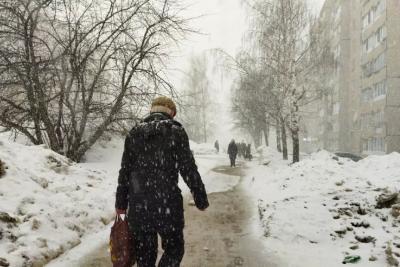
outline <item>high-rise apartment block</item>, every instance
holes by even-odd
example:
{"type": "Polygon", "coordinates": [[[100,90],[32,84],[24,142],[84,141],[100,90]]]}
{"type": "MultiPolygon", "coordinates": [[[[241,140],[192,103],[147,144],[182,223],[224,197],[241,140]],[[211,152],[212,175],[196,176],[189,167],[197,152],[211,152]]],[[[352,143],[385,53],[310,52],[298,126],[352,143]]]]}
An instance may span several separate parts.
{"type": "Polygon", "coordinates": [[[329,75],[329,79],[323,78],[325,82],[323,95],[318,105],[319,109],[319,129],[315,135],[319,147],[332,151],[341,151],[364,155],[389,153],[395,151],[400,151],[400,0],[326,0],[319,17],[322,33],[322,39],[328,41],[333,59],[332,70],[329,75]]]}

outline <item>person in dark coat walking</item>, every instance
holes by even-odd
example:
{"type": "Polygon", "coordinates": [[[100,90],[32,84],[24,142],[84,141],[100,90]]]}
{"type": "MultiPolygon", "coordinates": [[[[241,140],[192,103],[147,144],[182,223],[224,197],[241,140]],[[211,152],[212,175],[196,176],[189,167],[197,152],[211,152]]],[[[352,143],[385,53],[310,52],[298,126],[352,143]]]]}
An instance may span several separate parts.
{"type": "Polygon", "coordinates": [[[235,164],[237,153],[238,155],[238,146],[236,144],[234,139],[231,139],[233,140],[229,143],[228,150],[229,157],[230,159],[231,167],[235,167],[237,165],[235,164]]]}
{"type": "Polygon", "coordinates": [[[214,146],[216,150],[217,153],[219,153],[219,143],[217,139],[214,144],[214,146]]]}
{"type": "Polygon", "coordinates": [[[205,188],[198,170],[192,153],[190,149],[188,137],[182,125],[173,119],[176,113],[175,103],[171,99],[164,97],[159,97],[153,101],[150,115],[132,129],[126,138],[118,180],[115,207],[118,214],[127,214],[129,226],[134,236],[138,267],[154,267],[156,263],[158,247],[158,234],[161,238],[162,246],[164,251],[158,266],[163,267],[178,267],[184,255],[184,238],[183,234],[184,220],[183,200],[178,184],[179,172],[190,189],[196,206],[200,210],[205,210],[209,205],[205,188]]]}

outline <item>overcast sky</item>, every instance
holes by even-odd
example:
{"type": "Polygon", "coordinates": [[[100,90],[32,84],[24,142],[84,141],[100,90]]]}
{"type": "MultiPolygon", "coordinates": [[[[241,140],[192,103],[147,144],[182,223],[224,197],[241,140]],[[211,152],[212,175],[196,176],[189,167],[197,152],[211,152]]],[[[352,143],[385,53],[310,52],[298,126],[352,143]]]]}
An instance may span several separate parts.
{"type": "MultiPolygon", "coordinates": [[[[203,17],[195,20],[192,24],[206,34],[205,36],[192,36],[192,46],[187,48],[190,50],[196,52],[203,49],[208,49],[217,47],[224,48],[228,53],[232,53],[234,54],[240,45],[243,32],[246,28],[246,14],[241,0],[186,0],[192,5],[188,10],[189,16],[194,16],[203,15],[203,17]]],[[[319,12],[324,0],[307,0],[315,12],[319,12]]]]}
{"type": "MultiPolygon", "coordinates": [[[[200,54],[204,51],[216,48],[221,48],[231,55],[234,56],[240,48],[243,34],[246,28],[246,15],[244,6],[242,4],[242,0],[185,0],[189,6],[185,15],[191,17],[202,16],[192,21],[192,26],[204,34],[193,34],[189,36],[187,40],[181,44],[181,48],[176,61],[176,68],[184,71],[191,56],[192,55],[200,54]]],[[[324,0],[307,0],[310,4],[315,12],[319,12],[324,0]]]]}
{"type": "MultiPolygon", "coordinates": [[[[202,32],[204,34],[192,34],[181,44],[180,49],[173,61],[173,70],[169,78],[178,90],[183,89],[182,81],[189,64],[190,58],[195,55],[199,55],[209,50],[219,48],[224,50],[234,57],[241,47],[243,34],[247,27],[246,23],[247,22],[245,8],[242,4],[244,0],[185,0],[189,6],[184,16],[191,17],[201,17],[192,21],[192,27],[202,32]]],[[[214,100],[218,104],[219,110],[216,111],[218,122],[214,130],[215,138],[220,140],[222,145],[226,145],[233,136],[242,140],[250,140],[247,136],[233,130],[233,122],[231,114],[231,99],[230,97],[232,77],[226,77],[221,84],[219,77],[214,77],[210,84],[214,100]]],[[[308,0],[314,11],[318,13],[323,3],[323,0],[308,0]]]]}

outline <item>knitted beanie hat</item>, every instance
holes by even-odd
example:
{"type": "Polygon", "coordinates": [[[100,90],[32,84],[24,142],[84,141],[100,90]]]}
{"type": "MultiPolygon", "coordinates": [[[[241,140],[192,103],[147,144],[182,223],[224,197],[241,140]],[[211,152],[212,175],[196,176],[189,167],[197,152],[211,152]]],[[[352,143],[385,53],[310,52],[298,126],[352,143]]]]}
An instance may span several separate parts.
{"type": "Polygon", "coordinates": [[[164,96],[162,96],[154,99],[151,106],[151,113],[158,112],[163,112],[168,114],[174,117],[176,114],[177,113],[176,106],[172,99],[169,98],[164,96]]]}

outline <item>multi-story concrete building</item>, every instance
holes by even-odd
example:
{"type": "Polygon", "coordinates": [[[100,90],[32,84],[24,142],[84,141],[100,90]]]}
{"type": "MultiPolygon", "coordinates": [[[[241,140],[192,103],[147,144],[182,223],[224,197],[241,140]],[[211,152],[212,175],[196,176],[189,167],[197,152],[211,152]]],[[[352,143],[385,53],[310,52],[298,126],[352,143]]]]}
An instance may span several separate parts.
{"type": "Polygon", "coordinates": [[[358,152],[364,154],[389,153],[395,151],[400,151],[400,37],[400,2],[397,0],[362,0],[361,13],[362,28],[361,35],[361,86],[359,118],[360,126],[360,139],[354,141],[359,141],[360,145],[358,152]]]}
{"type": "Polygon", "coordinates": [[[319,129],[318,138],[320,143],[320,147],[332,151],[350,151],[352,143],[350,142],[352,134],[351,128],[352,122],[350,114],[353,110],[354,106],[352,104],[354,96],[350,87],[357,86],[358,79],[354,79],[354,75],[359,67],[358,58],[354,52],[358,49],[360,44],[359,37],[360,33],[359,22],[359,1],[337,0],[326,0],[320,14],[318,27],[321,45],[328,48],[330,51],[326,57],[327,62],[321,72],[321,78],[323,81],[322,88],[323,94],[320,102],[319,119],[319,129]]]}
{"type": "Polygon", "coordinates": [[[320,24],[324,26],[322,36],[329,39],[330,49],[334,59],[330,79],[322,78],[325,82],[324,87],[324,95],[320,102],[320,124],[319,137],[320,147],[332,151],[344,151],[359,154],[370,154],[389,153],[395,151],[400,151],[400,12],[400,0],[326,0],[320,14],[320,24]]]}

